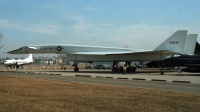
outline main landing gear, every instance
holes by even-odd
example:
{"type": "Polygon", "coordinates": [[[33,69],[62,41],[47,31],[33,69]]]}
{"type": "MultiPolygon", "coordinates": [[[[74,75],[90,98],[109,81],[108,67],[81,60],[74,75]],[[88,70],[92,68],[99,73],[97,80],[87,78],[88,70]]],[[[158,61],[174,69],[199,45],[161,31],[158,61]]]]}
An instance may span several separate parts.
{"type": "Polygon", "coordinates": [[[131,67],[131,61],[125,62],[125,65],[123,65],[127,67],[126,72],[133,72],[134,73],[136,71],[136,67],[131,67]],[[127,66],[128,66],[128,67],[127,66]]]}
{"type": "Polygon", "coordinates": [[[118,72],[119,71],[118,66],[118,62],[116,61],[114,61],[113,64],[112,68],[113,66],[112,71],[113,72],[118,72]]]}
{"type": "Polygon", "coordinates": [[[77,72],[79,71],[78,64],[77,62],[74,62],[72,66],[74,66],[74,71],[77,72]]]}
{"type": "MultiPolygon", "coordinates": [[[[112,72],[123,72],[123,67],[119,67],[118,65],[118,61],[114,61],[113,64],[112,72]]],[[[136,70],[136,67],[131,67],[131,61],[127,61],[126,63],[125,61],[125,65],[123,65],[127,67],[126,72],[133,72],[133,74],[136,70]]]]}

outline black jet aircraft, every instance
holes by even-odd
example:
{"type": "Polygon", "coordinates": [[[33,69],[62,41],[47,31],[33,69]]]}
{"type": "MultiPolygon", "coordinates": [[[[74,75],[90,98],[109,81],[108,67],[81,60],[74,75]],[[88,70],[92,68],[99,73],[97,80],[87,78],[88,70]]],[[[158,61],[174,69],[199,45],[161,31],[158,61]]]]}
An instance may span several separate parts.
{"type": "Polygon", "coordinates": [[[188,68],[186,68],[181,70],[191,72],[196,72],[200,71],[200,55],[170,55],[172,56],[167,56],[157,61],[152,61],[148,63],[147,62],[147,66],[151,68],[152,67],[172,67],[179,66],[177,67],[184,66],[188,68]]]}
{"type": "Polygon", "coordinates": [[[200,55],[170,55],[172,56],[167,56],[157,61],[152,61],[148,63],[147,64],[148,67],[159,67],[159,66],[163,67],[167,67],[180,66],[195,67],[199,67],[200,69],[200,55]]]}
{"type": "MultiPolygon", "coordinates": [[[[150,61],[152,62],[147,63],[147,67],[153,68],[152,67],[156,68],[159,67],[163,68],[161,67],[167,67],[184,66],[187,68],[182,69],[183,71],[190,72],[200,72],[200,45],[197,41],[195,47],[194,55],[175,55],[167,56],[159,60],[155,61],[150,61]]],[[[188,45],[191,46],[191,44],[188,45]]]]}

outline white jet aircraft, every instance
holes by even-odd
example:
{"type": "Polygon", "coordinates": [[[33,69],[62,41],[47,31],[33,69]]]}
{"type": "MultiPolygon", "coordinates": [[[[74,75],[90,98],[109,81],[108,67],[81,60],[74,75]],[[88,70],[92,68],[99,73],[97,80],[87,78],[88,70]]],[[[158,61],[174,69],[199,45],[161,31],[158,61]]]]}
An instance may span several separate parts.
{"type": "Polygon", "coordinates": [[[20,66],[26,65],[32,63],[33,61],[32,54],[30,54],[28,58],[21,60],[14,60],[16,59],[9,60],[5,60],[3,63],[3,65],[8,66],[13,66],[17,68],[20,66]]]}
{"type": "MultiPolygon", "coordinates": [[[[78,66],[78,62],[113,62],[113,67],[112,72],[114,72],[119,71],[118,66],[118,62],[126,62],[125,66],[128,65],[127,71],[130,71],[135,72],[135,68],[131,68],[130,65],[131,65],[131,61],[149,61],[158,60],[165,56],[182,53],[184,50],[185,43],[187,35],[187,30],[178,30],[172,35],[157,47],[153,50],[133,49],[129,48],[125,48],[105,47],[96,46],[78,45],[63,44],[43,45],[39,45],[25,46],[20,48],[16,50],[10,51],[7,53],[14,54],[25,54],[29,53],[38,54],[48,53],[65,54],[67,55],[67,60],[70,61],[74,61],[73,67],[74,66],[75,66],[74,71],[78,71],[79,70],[78,66]]],[[[152,44],[154,43],[150,43],[148,44],[152,44]]]]}

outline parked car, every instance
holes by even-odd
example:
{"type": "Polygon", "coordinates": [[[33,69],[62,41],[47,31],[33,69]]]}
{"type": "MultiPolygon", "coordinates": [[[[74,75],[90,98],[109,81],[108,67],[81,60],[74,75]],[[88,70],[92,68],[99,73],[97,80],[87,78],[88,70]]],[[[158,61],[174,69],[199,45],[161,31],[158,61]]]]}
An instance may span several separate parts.
{"type": "Polygon", "coordinates": [[[107,70],[108,69],[112,69],[114,67],[112,66],[108,66],[107,70]]]}
{"type": "Polygon", "coordinates": [[[90,65],[89,65],[84,68],[86,69],[93,69],[94,67],[90,65]]]}
{"type": "Polygon", "coordinates": [[[108,66],[104,65],[96,65],[96,69],[108,69],[108,66]]]}

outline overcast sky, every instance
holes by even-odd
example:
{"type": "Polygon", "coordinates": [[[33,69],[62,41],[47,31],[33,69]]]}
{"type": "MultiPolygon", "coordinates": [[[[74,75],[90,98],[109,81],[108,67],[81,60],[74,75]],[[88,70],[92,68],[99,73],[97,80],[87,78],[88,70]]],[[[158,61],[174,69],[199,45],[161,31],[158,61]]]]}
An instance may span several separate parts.
{"type": "Polygon", "coordinates": [[[1,57],[10,56],[14,56],[6,53],[7,51],[14,50],[26,45],[53,44],[75,44],[99,46],[120,47],[128,46],[132,48],[142,49],[146,49],[150,50],[156,47],[163,41],[178,30],[188,30],[188,33],[200,34],[200,0],[0,0],[0,32],[4,35],[3,40],[4,48],[0,49],[1,57]]]}

